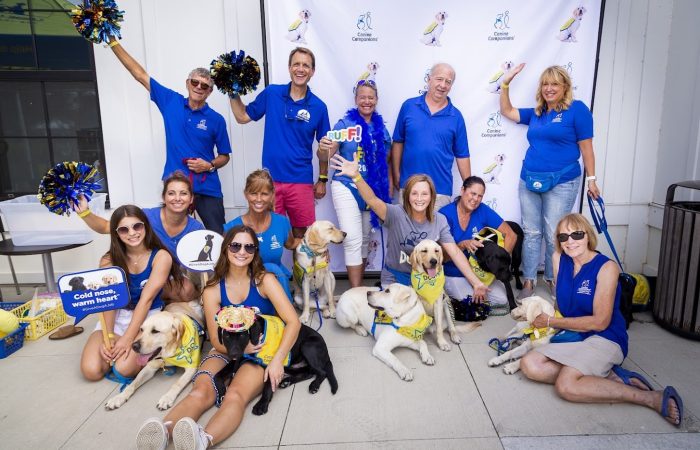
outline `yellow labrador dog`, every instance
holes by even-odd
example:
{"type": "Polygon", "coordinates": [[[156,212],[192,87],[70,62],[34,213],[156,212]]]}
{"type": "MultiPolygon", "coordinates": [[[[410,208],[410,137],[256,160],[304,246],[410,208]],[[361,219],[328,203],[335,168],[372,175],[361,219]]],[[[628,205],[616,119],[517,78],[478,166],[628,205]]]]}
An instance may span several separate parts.
{"type": "Polygon", "coordinates": [[[550,302],[539,296],[533,296],[523,299],[521,305],[511,311],[511,317],[518,322],[507,334],[504,339],[526,335],[528,336],[521,345],[500,355],[489,360],[487,364],[491,367],[496,367],[506,362],[511,361],[503,367],[503,371],[507,374],[513,374],[520,370],[520,360],[526,353],[535,348],[549,343],[552,335],[556,334],[557,330],[551,327],[544,329],[533,329],[532,322],[539,315],[543,313],[551,316],[555,316],[555,308],[550,302]]]}
{"type": "Polygon", "coordinates": [[[295,250],[293,274],[296,283],[300,288],[294,294],[295,303],[302,309],[300,320],[304,325],[309,325],[311,319],[310,314],[311,297],[313,292],[318,298],[318,303],[325,318],[335,318],[335,302],[333,296],[335,285],[335,278],[329,266],[330,264],[328,247],[330,243],[341,244],[347,234],[340,230],[330,221],[320,220],[313,223],[307,230],[302,241],[295,250]]]}
{"type": "Polygon", "coordinates": [[[422,362],[427,365],[433,365],[435,361],[422,337],[433,320],[427,315],[418,296],[412,288],[398,283],[393,283],[383,290],[372,287],[355,287],[343,293],[338,302],[336,322],[342,327],[351,328],[361,336],[373,335],[376,341],[372,354],[394,370],[402,380],[413,381],[413,373],[391,352],[396,347],[406,347],[418,351],[422,362]]]}
{"type": "Polygon", "coordinates": [[[416,245],[409,258],[409,262],[411,266],[411,284],[418,294],[428,315],[434,319],[434,326],[438,347],[444,351],[449,351],[451,347],[444,337],[443,331],[447,328],[453,343],[460,344],[462,340],[457,331],[468,333],[480,325],[471,322],[456,328],[451,310],[451,303],[444,290],[443,251],[441,246],[433,240],[425,239],[416,245]]]}
{"type": "Polygon", "coordinates": [[[198,299],[188,302],[177,302],[168,304],[164,310],[146,318],[141,327],[140,332],[132,347],[138,354],[138,361],[144,366],[132,383],[127,386],[122,392],[108,400],[106,404],[106,409],[111,410],[118,408],[124,404],[140,386],[152,378],[158,371],[166,366],[184,367],[184,373],[158,401],[157,406],[161,411],[170,408],[179,394],[191,380],[199,365],[203,338],[203,314],[198,299]]]}

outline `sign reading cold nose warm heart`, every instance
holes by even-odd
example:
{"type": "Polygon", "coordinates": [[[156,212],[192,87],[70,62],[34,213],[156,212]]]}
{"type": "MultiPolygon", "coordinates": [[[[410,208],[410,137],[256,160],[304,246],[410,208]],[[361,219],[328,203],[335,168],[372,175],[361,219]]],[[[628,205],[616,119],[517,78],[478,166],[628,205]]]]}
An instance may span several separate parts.
{"type": "Polygon", "coordinates": [[[66,274],[59,278],[58,283],[60,294],[65,312],[69,315],[75,317],[76,324],[91,314],[122,308],[128,304],[130,299],[125,274],[121,268],[113,266],[84,272],[66,274]]]}
{"type": "Polygon", "coordinates": [[[203,272],[212,271],[220,254],[223,237],[218,233],[208,230],[196,230],[185,235],[179,242],[177,246],[177,257],[183,266],[195,272],[203,272]]]}

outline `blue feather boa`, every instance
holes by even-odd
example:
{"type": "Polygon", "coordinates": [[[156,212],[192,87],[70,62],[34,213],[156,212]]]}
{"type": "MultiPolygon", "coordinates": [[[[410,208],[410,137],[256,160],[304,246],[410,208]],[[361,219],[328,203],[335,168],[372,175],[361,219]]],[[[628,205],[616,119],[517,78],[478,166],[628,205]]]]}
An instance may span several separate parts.
{"type": "MultiPolygon", "coordinates": [[[[387,151],[384,141],[384,122],[382,116],[376,112],[373,112],[370,121],[372,130],[371,134],[365,120],[359,113],[358,108],[352,108],[346,112],[346,117],[354,123],[362,125],[362,131],[360,144],[364,152],[364,156],[367,169],[366,182],[374,192],[376,196],[385,202],[390,204],[388,177],[387,151]]],[[[379,226],[379,219],[373,211],[371,213],[371,225],[377,229],[379,226]]]]}

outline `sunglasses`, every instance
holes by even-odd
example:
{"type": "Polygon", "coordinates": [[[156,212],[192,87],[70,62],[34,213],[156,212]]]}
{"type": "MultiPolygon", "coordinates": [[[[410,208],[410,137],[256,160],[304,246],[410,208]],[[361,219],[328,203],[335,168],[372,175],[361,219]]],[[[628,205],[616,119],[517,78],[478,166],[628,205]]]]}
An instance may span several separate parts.
{"type": "Polygon", "coordinates": [[[564,243],[568,241],[569,237],[570,237],[574,240],[581,240],[583,239],[585,235],[585,231],[575,231],[569,234],[565,233],[561,233],[557,235],[557,238],[560,243],[564,243]]]}
{"type": "Polygon", "coordinates": [[[243,244],[239,242],[233,242],[229,244],[228,249],[231,253],[239,253],[242,248],[249,254],[254,254],[257,248],[258,247],[254,244],[243,244]]]}
{"type": "Polygon", "coordinates": [[[211,85],[200,81],[195,79],[189,79],[190,84],[194,87],[202,86],[200,87],[204,90],[209,90],[211,87],[211,85]]]}
{"type": "Polygon", "coordinates": [[[374,88],[376,88],[376,84],[374,80],[368,79],[361,79],[356,83],[356,87],[364,86],[365,85],[370,86],[374,88]]]}
{"type": "Polygon", "coordinates": [[[145,224],[142,222],[137,222],[130,226],[120,226],[116,228],[116,233],[117,231],[118,235],[124,236],[128,235],[129,231],[132,230],[135,232],[142,232],[145,228],[145,224]]]}

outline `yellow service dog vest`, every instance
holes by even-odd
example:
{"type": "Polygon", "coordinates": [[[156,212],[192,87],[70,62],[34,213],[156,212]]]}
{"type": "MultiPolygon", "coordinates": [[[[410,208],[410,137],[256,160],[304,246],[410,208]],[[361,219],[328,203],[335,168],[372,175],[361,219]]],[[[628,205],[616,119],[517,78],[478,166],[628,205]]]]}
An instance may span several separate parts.
{"type": "MultiPolygon", "coordinates": [[[[264,320],[263,335],[262,340],[264,344],[258,353],[254,354],[244,354],[244,359],[250,360],[264,367],[268,366],[279,348],[284,330],[285,324],[279,317],[266,315],[258,316],[264,320]]],[[[288,353],[283,362],[283,366],[289,366],[291,358],[291,353],[288,353]]]]}
{"type": "Polygon", "coordinates": [[[432,322],[432,318],[424,313],[422,315],[417,322],[409,326],[400,327],[393,323],[393,319],[382,311],[375,311],[375,317],[371,332],[373,336],[375,333],[376,325],[390,325],[397,330],[398,333],[414,341],[422,339],[426,331],[432,322]]]}
{"type": "MultiPolygon", "coordinates": [[[[495,278],[493,274],[482,269],[474,256],[470,254],[468,259],[471,267],[476,276],[487,286],[491,285],[495,278]]],[[[497,243],[500,247],[505,248],[505,242],[503,234],[496,229],[489,227],[485,227],[480,230],[478,234],[474,236],[474,239],[481,241],[488,240],[495,235],[497,238],[497,243]]]]}

